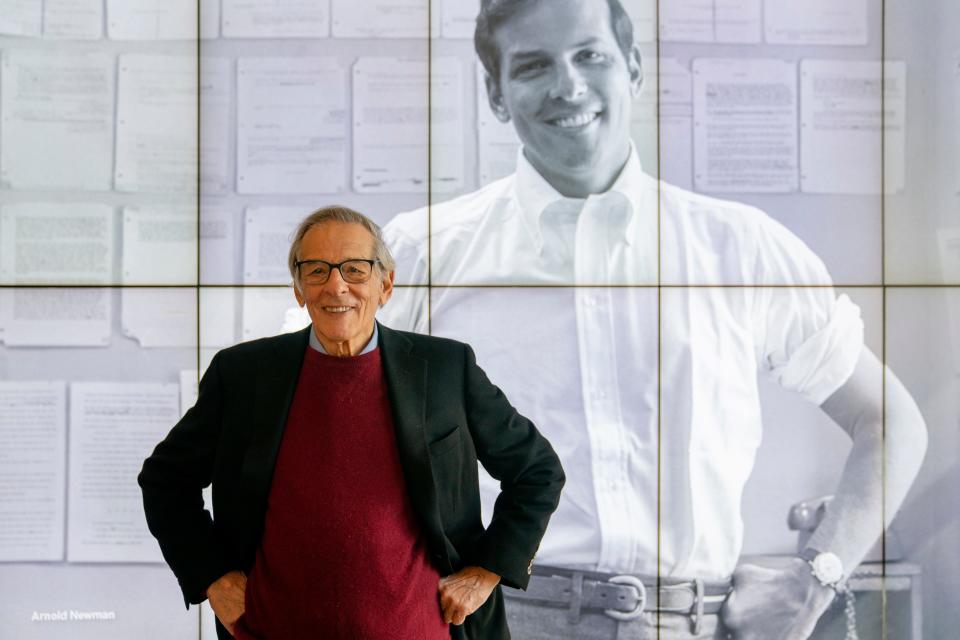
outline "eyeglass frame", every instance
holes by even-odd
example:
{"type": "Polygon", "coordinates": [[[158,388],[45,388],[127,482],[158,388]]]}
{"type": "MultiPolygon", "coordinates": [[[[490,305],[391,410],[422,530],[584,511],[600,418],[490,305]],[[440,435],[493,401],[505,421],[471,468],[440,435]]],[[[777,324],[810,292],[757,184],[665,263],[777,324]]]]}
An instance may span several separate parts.
{"type": "Polygon", "coordinates": [[[339,263],[333,263],[319,259],[314,259],[295,261],[294,264],[297,271],[298,277],[302,282],[303,276],[300,269],[303,264],[318,263],[326,264],[330,269],[325,280],[314,284],[322,285],[327,283],[334,270],[339,271],[341,279],[348,284],[364,284],[369,281],[373,273],[373,268],[383,264],[379,259],[350,258],[339,263]],[[364,281],[353,282],[345,277],[341,268],[343,265],[351,262],[363,262],[371,265],[371,272],[364,281]]]}

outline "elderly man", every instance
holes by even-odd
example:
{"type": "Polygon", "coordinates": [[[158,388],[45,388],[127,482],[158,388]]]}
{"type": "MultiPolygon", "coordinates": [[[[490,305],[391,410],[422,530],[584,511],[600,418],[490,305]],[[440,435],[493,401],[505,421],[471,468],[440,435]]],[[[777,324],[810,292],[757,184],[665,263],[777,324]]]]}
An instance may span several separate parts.
{"type": "Polygon", "coordinates": [[[405,300],[387,311],[394,325],[470,340],[482,362],[524,412],[543,425],[569,477],[526,593],[507,591],[507,611],[515,636],[522,638],[735,638],[773,640],[805,638],[896,511],[920,464],[926,443],[922,417],[904,388],[864,346],[859,309],[845,296],[836,296],[822,262],[790,232],[756,209],[683,191],[643,174],[629,136],[632,103],[643,82],[639,51],[632,41],[632,23],[617,0],[483,0],[474,41],[485,70],[490,108],[502,122],[512,122],[522,143],[515,173],[461,198],[397,217],[384,230],[408,282],[432,286],[403,289],[405,300]],[[803,552],[779,570],[737,564],[744,536],[739,504],[762,435],[757,371],[817,405],[852,437],[853,445],[829,511],[803,552]]]}
{"type": "Polygon", "coordinates": [[[297,302],[309,312],[311,326],[299,332],[237,345],[217,353],[200,383],[198,401],[146,460],[139,478],[149,526],[180,583],[187,604],[208,599],[218,619],[218,637],[368,639],[508,638],[499,583],[522,588],[528,583],[531,563],[565,480],[554,451],[529,420],[518,414],[475,362],[471,348],[455,341],[393,331],[375,322],[375,311],[391,298],[395,264],[375,224],[360,213],[333,206],[311,214],[298,227],[288,256],[297,302]],[[485,530],[480,522],[477,460],[502,486],[492,521],[485,530]],[[200,489],[213,483],[213,520],[203,508],[200,489]]]}

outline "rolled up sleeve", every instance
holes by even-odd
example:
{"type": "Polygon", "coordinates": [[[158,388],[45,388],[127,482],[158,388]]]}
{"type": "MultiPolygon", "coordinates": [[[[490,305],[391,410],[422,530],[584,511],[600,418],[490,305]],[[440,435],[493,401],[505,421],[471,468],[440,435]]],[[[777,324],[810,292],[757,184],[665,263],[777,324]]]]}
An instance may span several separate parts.
{"type": "Polygon", "coordinates": [[[845,295],[837,295],[828,272],[820,259],[798,238],[772,219],[758,221],[756,272],[759,285],[755,293],[754,325],[758,333],[757,339],[759,368],[784,388],[798,393],[819,406],[852,375],[863,346],[864,328],[859,307],[845,295]]]}

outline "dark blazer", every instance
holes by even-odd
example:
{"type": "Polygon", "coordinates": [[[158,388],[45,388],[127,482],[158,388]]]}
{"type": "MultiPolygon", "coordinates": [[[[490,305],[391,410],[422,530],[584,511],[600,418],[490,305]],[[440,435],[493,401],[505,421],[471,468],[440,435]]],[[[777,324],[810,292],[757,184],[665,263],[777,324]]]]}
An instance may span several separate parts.
{"type": "MultiPolygon", "coordinates": [[[[379,343],[406,484],[436,567],[443,576],[469,565],[479,565],[500,575],[504,585],[525,589],[533,559],[565,480],[559,459],[531,422],[519,414],[479,368],[469,346],[450,340],[391,330],[379,324],[379,343]],[[481,524],[477,461],[502,485],[489,528],[481,524]]],[[[145,461],[139,477],[148,525],[180,583],[186,603],[203,602],[207,586],[230,570],[251,571],[262,533],[273,471],[309,337],[309,327],[299,332],[240,344],[217,353],[200,382],[198,400],[145,461]],[[201,489],[213,483],[213,519],[203,508],[201,489]]],[[[460,627],[452,627],[455,638],[509,638],[499,586],[489,600],[460,627]]],[[[218,623],[219,638],[230,637],[218,623]]]]}

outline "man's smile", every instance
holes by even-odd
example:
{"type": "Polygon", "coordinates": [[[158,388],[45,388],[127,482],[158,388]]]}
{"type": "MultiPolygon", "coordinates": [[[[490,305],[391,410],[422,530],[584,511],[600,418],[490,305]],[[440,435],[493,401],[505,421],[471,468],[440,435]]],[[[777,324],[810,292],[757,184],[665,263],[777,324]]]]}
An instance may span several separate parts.
{"type": "Polygon", "coordinates": [[[587,111],[546,120],[548,123],[556,127],[568,129],[583,127],[598,119],[600,115],[600,111],[587,111]]]}
{"type": "Polygon", "coordinates": [[[329,313],[343,313],[349,311],[353,309],[353,307],[347,306],[322,306],[322,311],[329,313]]]}

